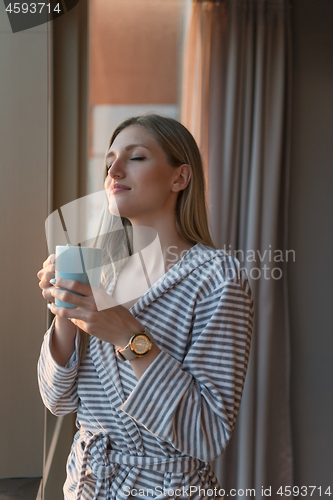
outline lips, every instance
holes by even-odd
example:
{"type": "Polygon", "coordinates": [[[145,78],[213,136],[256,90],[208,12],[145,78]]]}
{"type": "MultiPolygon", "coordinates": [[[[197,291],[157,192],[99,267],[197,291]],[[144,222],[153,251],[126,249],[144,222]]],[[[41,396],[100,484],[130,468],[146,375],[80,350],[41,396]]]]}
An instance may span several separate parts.
{"type": "Polygon", "coordinates": [[[120,192],[126,191],[131,189],[131,188],[125,185],[118,183],[111,186],[111,189],[114,194],[120,192]]]}

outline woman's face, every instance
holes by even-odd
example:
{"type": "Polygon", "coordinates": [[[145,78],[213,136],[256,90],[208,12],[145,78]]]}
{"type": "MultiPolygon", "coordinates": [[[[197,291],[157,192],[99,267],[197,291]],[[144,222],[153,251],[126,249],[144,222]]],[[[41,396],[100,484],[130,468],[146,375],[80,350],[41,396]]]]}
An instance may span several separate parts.
{"type": "Polygon", "coordinates": [[[108,173],[105,182],[105,187],[109,201],[109,209],[112,214],[128,218],[134,224],[148,224],[158,217],[162,217],[171,210],[174,212],[178,192],[183,189],[177,181],[182,182],[181,167],[175,168],[170,165],[163,150],[153,136],[140,125],[131,125],[120,132],[109,149],[107,156],[108,173]]]}

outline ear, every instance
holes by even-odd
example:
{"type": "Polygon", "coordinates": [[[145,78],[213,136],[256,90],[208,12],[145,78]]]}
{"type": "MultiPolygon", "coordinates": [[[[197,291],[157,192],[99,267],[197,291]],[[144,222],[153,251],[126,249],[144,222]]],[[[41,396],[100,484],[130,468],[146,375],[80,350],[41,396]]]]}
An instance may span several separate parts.
{"type": "Polygon", "coordinates": [[[173,192],[178,192],[184,190],[187,186],[191,178],[192,174],[190,165],[186,164],[183,164],[175,170],[177,170],[177,175],[171,188],[172,193],[173,192]]]}

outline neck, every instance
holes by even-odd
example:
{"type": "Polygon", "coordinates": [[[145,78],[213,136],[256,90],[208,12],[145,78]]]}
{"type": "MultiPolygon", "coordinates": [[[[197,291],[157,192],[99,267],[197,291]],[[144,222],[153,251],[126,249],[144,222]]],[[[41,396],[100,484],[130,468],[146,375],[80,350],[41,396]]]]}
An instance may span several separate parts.
{"type": "MultiPolygon", "coordinates": [[[[157,232],[160,248],[158,255],[154,251],[154,260],[161,259],[161,253],[163,258],[164,270],[166,271],[179,261],[183,256],[193,245],[184,240],[180,235],[177,229],[175,219],[174,217],[164,217],[157,220],[145,220],[140,221],[135,220],[131,221],[133,228],[133,251],[136,252],[145,248],[155,239],[155,235],[157,232]]],[[[154,245],[156,250],[157,245],[154,245]]]]}

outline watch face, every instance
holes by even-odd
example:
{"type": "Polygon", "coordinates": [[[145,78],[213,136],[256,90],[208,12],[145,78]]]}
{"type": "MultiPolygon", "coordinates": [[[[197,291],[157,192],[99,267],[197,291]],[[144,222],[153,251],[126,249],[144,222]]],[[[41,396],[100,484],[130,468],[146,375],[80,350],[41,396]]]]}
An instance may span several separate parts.
{"type": "Polygon", "coordinates": [[[151,343],[147,336],[143,334],[139,334],[132,340],[131,347],[134,352],[139,355],[141,355],[145,354],[150,350],[151,344],[151,343]]]}

